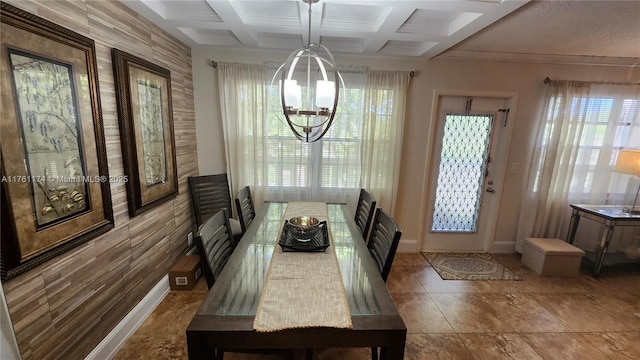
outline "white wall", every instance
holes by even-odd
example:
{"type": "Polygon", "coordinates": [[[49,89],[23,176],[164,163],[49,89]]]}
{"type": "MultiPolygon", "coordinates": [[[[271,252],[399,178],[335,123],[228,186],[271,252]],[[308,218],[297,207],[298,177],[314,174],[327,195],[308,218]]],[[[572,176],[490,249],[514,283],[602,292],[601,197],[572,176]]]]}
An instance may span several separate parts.
{"type": "MultiPolygon", "coordinates": [[[[494,243],[515,244],[515,240],[521,195],[532,149],[536,123],[540,119],[541,103],[545,88],[543,78],[599,81],[640,82],[640,68],[505,62],[443,59],[429,61],[391,58],[335,57],[339,65],[367,66],[373,70],[415,70],[417,74],[411,82],[405,125],[401,178],[397,209],[394,215],[403,230],[403,240],[416,240],[418,244],[421,236],[427,233],[419,228],[420,218],[424,212],[423,195],[425,164],[431,150],[427,141],[430,137],[433,91],[506,92],[518,94],[517,112],[510,114],[509,120],[515,127],[508,159],[509,164],[520,163],[520,171],[515,174],[507,173],[504,182],[494,243]]],[[[289,52],[259,52],[243,50],[226,50],[206,48],[192,48],[199,167],[201,174],[226,172],[222,129],[219,108],[216,70],[209,65],[210,58],[218,62],[259,63],[284,61],[289,52]]]]}
{"type": "Polygon", "coordinates": [[[212,56],[196,48],[191,50],[199,54],[194,58],[192,55],[192,61],[194,84],[194,101],[196,112],[196,132],[199,175],[205,175],[218,174],[226,172],[226,163],[224,151],[224,142],[217,85],[217,73],[211,65],[209,60],[212,56]]]}

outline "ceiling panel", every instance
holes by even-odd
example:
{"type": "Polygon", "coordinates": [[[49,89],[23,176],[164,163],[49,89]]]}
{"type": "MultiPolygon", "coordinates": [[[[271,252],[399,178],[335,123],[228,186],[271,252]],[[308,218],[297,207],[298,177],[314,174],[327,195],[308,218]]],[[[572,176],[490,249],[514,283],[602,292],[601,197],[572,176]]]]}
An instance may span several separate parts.
{"type": "Polygon", "coordinates": [[[363,31],[371,33],[375,33],[390,11],[390,7],[344,4],[339,4],[327,3],[323,8],[322,21],[320,25],[321,30],[333,29],[334,30],[341,30],[346,32],[353,31],[363,31]]]}
{"type": "MultiPolygon", "coordinates": [[[[244,25],[261,25],[272,26],[277,23],[279,27],[286,26],[301,27],[300,18],[299,7],[297,3],[290,1],[275,1],[271,2],[261,1],[236,1],[232,3],[234,8],[238,13],[238,15],[244,25]]],[[[210,1],[215,8],[218,1],[210,1]]]]}
{"type": "Polygon", "coordinates": [[[503,2],[483,1],[390,1],[322,0],[312,5],[311,21],[309,23],[308,3],[294,0],[282,1],[204,0],[120,0],[190,46],[225,46],[264,49],[296,48],[300,46],[298,39],[308,42],[310,24],[311,28],[311,42],[323,42],[335,52],[369,55],[406,56],[431,58],[496,20],[515,10],[527,2],[515,0],[503,2]],[[467,16],[469,12],[475,13],[473,17],[467,16]]]}
{"type": "Polygon", "coordinates": [[[262,49],[295,49],[309,42],[322,43],[335,53],[356,54],[371,56],[394,56],[430,59],[436,56],[454,58],[480,58],[529,61],[551,59],[555,62],[587,62],[640,65],[640,1],[620,1],[610,0],[590,1],[568,0],[540,1],[518,0],[399,0],[392,1],[348,0],[321,0],[313,5],[310,20],[308,4],[300,0],[180,0],[119,0],[129,7],[190,46],[205,46],[262,49]]]}

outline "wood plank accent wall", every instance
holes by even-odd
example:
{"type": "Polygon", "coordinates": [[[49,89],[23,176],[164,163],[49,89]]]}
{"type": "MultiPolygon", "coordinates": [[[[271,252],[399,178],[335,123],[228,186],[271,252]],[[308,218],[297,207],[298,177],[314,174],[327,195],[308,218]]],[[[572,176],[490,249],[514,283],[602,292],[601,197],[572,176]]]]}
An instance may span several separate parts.
{"type": "Polygon", "coordinates": [[[96,44],[100,92],[110,176],[124,175],[110,48],[115,47],[167,68],[171,71],[176,151],[179,183],[179,197],[134,218],[129,218],[125,183],[111,183],[115,222],[115,228],[105,234],[53,259],[30,271],[2,284],[21,353],[23,359],[82,359],[104,338],[168,271],[171,266],[187,248],[187,235],[194,223],[191,208],[187,177],[198,174],[196,144],[191,49],[117,1],[55,1],[13,0],[6,2],[93,39],[96,44]]]}

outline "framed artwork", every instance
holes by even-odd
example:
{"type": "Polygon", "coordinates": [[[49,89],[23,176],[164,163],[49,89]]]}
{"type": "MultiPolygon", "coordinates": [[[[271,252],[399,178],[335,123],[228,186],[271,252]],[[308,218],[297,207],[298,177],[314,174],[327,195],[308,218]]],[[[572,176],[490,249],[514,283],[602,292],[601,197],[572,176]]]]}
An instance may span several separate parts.
{"type": "Polygon", "coordinates": [[[86,241],[108,231],[114,225],[99,91],[94,41],[90,39],[5,3],[1,3],[0,75],[1,97],[0,142],[2,178],[2,205],[1,272],[3,280],[9,279],[86,241]]]}
{"type": "Polygon", "coordinates": [[[114,70],[123,159],[126,175],[128,176],[127,189],[129,212],[132,217],[164,202],[178,195],[178,187],[174,136],[170,71],[140,58],[117,49],[112,49],[112,57],[114,70]]]}

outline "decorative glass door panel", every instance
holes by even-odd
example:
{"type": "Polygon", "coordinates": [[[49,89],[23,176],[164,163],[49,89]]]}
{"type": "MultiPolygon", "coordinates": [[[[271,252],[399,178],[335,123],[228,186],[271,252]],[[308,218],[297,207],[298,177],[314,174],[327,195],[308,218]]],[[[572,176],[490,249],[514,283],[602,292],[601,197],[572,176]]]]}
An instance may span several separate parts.
{"type": "Polygon", "coordinates": [[[482,198],[484,178],[487,174],[487,167],[493,123],[493,114],[446,114],[444,121],[444,131],[440,156],[440,160],[431,230],[435,232],[464,232],[473,233],[477,231],[480,206],[482,198]]]}

